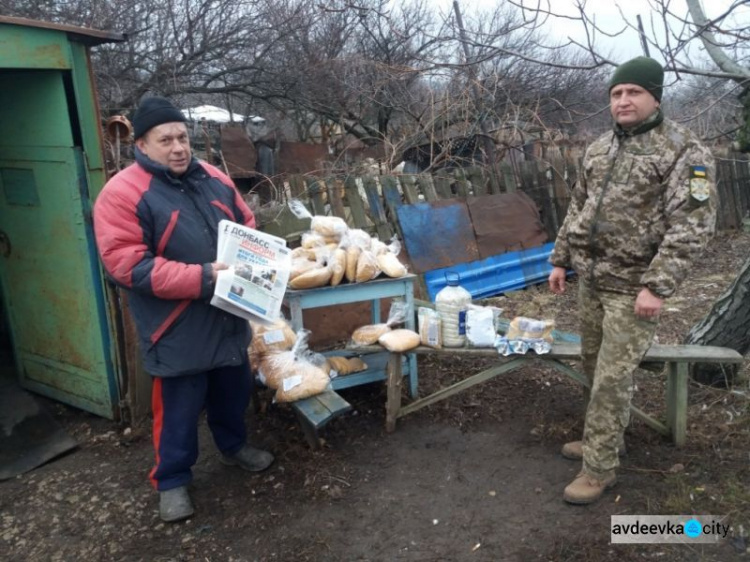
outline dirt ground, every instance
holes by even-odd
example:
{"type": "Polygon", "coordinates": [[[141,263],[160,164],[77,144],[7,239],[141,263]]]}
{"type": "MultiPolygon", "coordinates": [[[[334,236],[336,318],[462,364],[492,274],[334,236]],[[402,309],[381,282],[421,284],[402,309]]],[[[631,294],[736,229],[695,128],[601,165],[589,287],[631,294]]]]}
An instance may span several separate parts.
{"type": "MultiPolygon", "coordinates": [[[[581,437],[583,398],[579,387],[564,376],[539,366],[504,375],[400,419],[395,434],[384,433],[385,390],[381,383],[340,391],[355,409],[323,429],[324,448],[311,452],[289,408],[276,405],[261,413],[247,413],[254,442],[275,452],[278,462],[263,475],[250,475],[220,464],[206,428],[202,426],[202,451],[192,488],[197,514],[186,522],[166,526],[158,518],[157,497],[146,480],[153,459],[149,427],[126,427],[50,401],[42,401],[81,445],[77,450],[27,474],[0,484],[0,560],[7,561],[471,561],[748,560],[750,521],[750,417],[747,382],[728,390],[691,385],[688,445],[680,450],[637,420],[626,433],[628,455],[623,459],[618,485],[593,506],[575,507],[564,504],[561,492],[580,467],[558,454],[563,442],[581,437]],[[610,545],[609,525],[612,514],[694,514],[728,515],[733,527],[730,537],[719,546],[610,545]]],[[[731,234],[716,239],[675,298],[669,300],[658,335],[660,343],[678,343],[728,285],[750,252],[750,234],[731,234]]],[[[576,330],[575,280],[564,297],[552,297],[540,286],[496,300],[509,316],[554,317],[562,330],[576,330]]],[[[486,360],[419,358],[420,393],[424,395],[481,369],[486,360]]],[[[664,375],[639,370],[635,403],[649,414],[663,415],[664,375]]]]}

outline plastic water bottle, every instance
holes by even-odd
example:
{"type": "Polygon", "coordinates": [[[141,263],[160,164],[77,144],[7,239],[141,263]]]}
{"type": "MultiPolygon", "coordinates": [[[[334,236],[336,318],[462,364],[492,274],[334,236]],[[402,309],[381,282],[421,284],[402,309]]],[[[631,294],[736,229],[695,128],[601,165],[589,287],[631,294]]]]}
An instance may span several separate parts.
{"type": "Polygon", "coordinates": [[[466,342],[466,333],[465,326],[467,309],[472,299],[471,294],[459,284],[460,280],[458,273],[450,272],[446,274],[447,286],[438,292],[435,298],[436,309],[441,319],[443,347],[463,347],[466,342]]]}

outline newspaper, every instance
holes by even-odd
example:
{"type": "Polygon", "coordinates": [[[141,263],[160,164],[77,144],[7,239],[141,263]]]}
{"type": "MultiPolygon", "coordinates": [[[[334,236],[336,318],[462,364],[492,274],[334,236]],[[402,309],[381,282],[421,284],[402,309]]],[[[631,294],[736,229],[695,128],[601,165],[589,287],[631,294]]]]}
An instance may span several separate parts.
{"type": "Polygon", "coordinates": [[[219,271],[211,304],[230,313],[253,321],[268,322],[278,319],[291,268],[291,250],[286,247],[286,241],[282,238],[270,235],[228,220],[222,220],[219,224],[217,252],[217,261],[229,265],[228,269],[219,271]]]}

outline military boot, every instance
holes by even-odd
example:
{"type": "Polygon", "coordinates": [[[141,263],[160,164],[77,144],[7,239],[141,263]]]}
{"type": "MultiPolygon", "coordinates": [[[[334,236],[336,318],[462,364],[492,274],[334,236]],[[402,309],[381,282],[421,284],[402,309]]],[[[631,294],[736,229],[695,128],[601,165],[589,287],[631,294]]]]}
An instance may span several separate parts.
{"type": "Polygon", "coordinates": [[[160,502],[159,511],[161,519],[165,522],[176,522],[188,518],[194,514],[194,509],[186,486],[179,487],[160,492],[160,502]]]}
{"type": "Polygon", "coordinates": [[[602,479],[593,476],[582,470],[570,484],[564,489],[564,500],[569,503],[580,505],[593,503],[601,497],[605,489],[610,488],[616,484],[616,476],[614,473],[609,477],[602,479]]]}
{"type": "Polygon", "coordinates": [[[251,472],[261,472],[267,469],[274,461],[274,456],[269,452],[257,449],[245,444],[242,449],[232,456],[224,455],[221,456],[221,462],[226,465],[231,466],[238,466],[244,470],[251,472]]]}
{"type": "MultiPolygon", "coordinates": [[[[572,460],[582,460],[583,456],[582,445],[582,441],[567,442],[562,448],[561,453],[563,457],[572,460]]],[[[626,450],[624,442],[618,450],[618,454],[621,458],[626,455],[626,450]]]]}

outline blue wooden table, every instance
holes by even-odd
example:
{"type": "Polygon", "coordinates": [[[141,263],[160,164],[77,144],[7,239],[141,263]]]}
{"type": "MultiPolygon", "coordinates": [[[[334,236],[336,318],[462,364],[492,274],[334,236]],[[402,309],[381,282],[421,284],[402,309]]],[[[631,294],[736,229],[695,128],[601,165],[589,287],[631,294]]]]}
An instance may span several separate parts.
{"type": "MultiPolygon", "coordinates": [[[[386,321],[381,319],[381,298],[403,298],[406,305],[406,315],[405,328],[417,331],[414,310],[414,283],[417,276],[410,274],[400,278],[380,278],[363,283],[342,284],[335,287],[328,286],[303,290],[287,290],[283,302],[289,307],[292,327],[295,332],[303,328],[303,309],[370,301],[371,305],[371,320],[373,324],[386,321]]],[[[386,367],[390,354],[385,351],[369,353],[364,359],[369,368],[361,372],[334,378],[331,385],[335,390],[378,381],[386,381],[386,367]]],[[[405,354],[403,361],[403,375],[409,377],[409,389],[412,399],[418,396],[418,382],[416,354],[405,354]]],[[[337,355],[355,355],[353,351],[340,351],[337,355]]]]}

